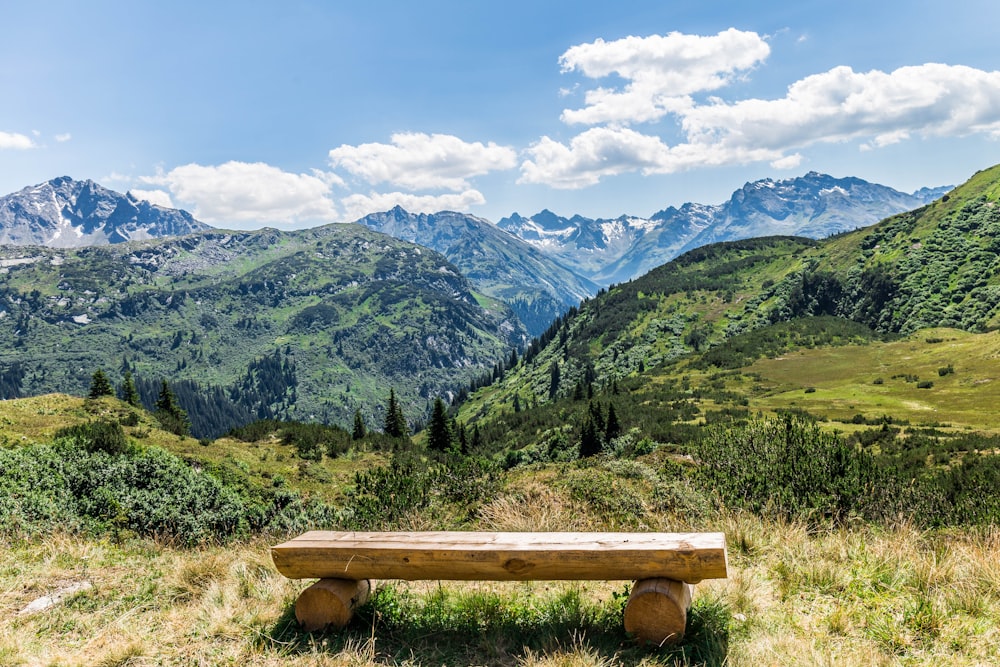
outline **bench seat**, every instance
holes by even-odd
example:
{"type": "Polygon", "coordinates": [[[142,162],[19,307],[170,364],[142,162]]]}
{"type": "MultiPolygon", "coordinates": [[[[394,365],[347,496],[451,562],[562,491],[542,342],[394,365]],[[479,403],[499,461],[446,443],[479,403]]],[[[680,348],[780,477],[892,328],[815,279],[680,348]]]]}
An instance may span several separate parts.
{"type": "Polygon", "coordinates": [[[346,625],[355,609],[367,601],[373,579],[428,580],[631,580],[635,581],[624,615],[625,629],[641,640],[658,644],[677,642],[683,634],[693,585],[703,579],[727,578],[727,554],[724,533],[529,532],[469,532],[447,531],[407,532],[356,532],[312,531],[271,548],[272,558],[279,572],[292,579],[319,578],[319,582],[302,592],[296,603],[296,617],[307,630],[346,625]]]}
{"type": "Polygon", "coordinates": [[[351,532],[312,531],[272,548],[273,560],[279,572],[290,578],[311,578],[431,580],[631,580],[651,578],[665,578],[692,583],[708,578],[725,578],[727,574],[725,539],[723,533],[582,533],[560,532],[351,532]]]}

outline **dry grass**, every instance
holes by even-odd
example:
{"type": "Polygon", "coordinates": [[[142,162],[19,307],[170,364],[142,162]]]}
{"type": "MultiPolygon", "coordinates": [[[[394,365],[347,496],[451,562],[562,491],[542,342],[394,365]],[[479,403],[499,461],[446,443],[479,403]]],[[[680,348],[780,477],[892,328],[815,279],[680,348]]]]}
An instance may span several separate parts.
{"type": "MultiPolygon", "coordinates": [[[[703,528],[726,531],[730,550],[730,579],[704,582],[697,587],[691,623],[715,621],[710,639],[722,645],[703,662],[692,651],[667,655],[631,647],[620,633],[559,625],[547,619],[561,604],[614,612],[615,583],[395,583],[344,633],[308,635],[293,629],[289,610],[303,583],[286,580],[271,566],[267,545],[259,541],[185,551],[141,540],[121,545],[64,535],[0,547],[0,656],[2,665],[278,665],[491,664],[529,667],[694,664],[765,665],[986,665],[1000,662],[1000,530],[927,532],[903,525],[886,531],[869,527],[811,532],[801,525],[777,523],[735,513],[703,528]],[[79,580],[94,586],[34,615],[17,615],[29,602],[79,580]],[[408,634],[407,625],[417,626],[421,634],[408,634]]],[[[542,488],[524,491],[536,501],[553,500],[557,508],[543,512],[535,502],[518,504],[513,496],[497,499],[486,513],[488,527],[516,528],[528,519],[529,505],[546,528],[568,528],[554,517],[570,518],[576,508],[559,506],[542,488]]]]}

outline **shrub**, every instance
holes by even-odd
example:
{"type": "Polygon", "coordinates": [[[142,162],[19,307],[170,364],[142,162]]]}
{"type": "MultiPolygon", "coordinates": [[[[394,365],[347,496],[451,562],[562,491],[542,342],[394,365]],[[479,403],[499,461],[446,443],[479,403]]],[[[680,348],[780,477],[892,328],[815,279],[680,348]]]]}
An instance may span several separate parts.
{"type": "Polygon", "coordinates": [[[55,438],[75,439],[89,452],[95,452],[99,451],[114,455],[124,454],[130,446],[120,423],[104,420],[99,420],[60,429],[55,434],[55,438]]]}
{"type": "Polygon", "coordinates": [[[880,471],[872,455],[846,443],[835,434],[825,433],[814,424],[796,415],[783,415],[777,419],[752,421],[745,425],[728,428],[714,428],[697,449],[701,462],[696,476],[707,489],[715,492],[725,505],[783,517],[844,519],[852,515],[874,518],[892,509],[894,495],[894,480],[880,471]]]}

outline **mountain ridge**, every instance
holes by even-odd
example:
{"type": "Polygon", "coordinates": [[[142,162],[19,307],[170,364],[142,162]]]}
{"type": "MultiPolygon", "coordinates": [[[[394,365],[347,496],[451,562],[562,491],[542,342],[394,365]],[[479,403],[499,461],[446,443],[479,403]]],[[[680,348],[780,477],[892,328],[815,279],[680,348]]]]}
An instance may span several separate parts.
{"type": "Polygon", "coordinates": [[[538,335],[559,315],[597,292],[598,286],[531,245],[482,218],[462,213],[448,211],[414,214],[398,206],[388,211],[367,215],[355,223],[406,241],[423,245],[443,254],[483,293],[503,301],[511,307],[533,335],[538,335]]]}
{"type": "Polygon", "coordinates": [[[67,176],[62,176],[37,185],[27,187],[0,198],[0,244],[19,245],[36,245],[65,248],[118,243],[170,236],[178,236],[212,228],[197,220],[186,211],[159,206],[135,197],[130,193],[123,195],[100,185],[91,180],[77,181],[67,176]]]}
{"type": "Polygon", "coordinates": [[[624,215],[610,219],[593,219],[578,215],[566,219],[546,209],[535,216],[525,217],[515,213],[498,221],[497,226],[518,236],[600,284],[606,285],[633,279],[692,248],[719,241],[775,235],[797,235],[819,238],[873,224],[890,215],[919,207],[945,194],[952,187],[922,188],[909,195],[856,177],[838,178],[812,171],[802,176],[783,180],[763,179],[746,183],[721,204],[711,205],[690,202],[658,211],[648,218],[624,215]]]}

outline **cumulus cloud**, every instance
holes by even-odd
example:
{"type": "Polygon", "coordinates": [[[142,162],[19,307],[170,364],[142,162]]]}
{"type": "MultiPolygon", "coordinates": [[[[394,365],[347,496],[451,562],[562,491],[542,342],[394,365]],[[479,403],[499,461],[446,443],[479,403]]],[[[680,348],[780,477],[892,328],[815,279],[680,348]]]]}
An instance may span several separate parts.
{"type": "MultiPolygon", "coordinates": [[[[529,148],[521,167],[521,182],[544,183],[557,188],[578,188],[592,185],[606,176],[630,172],[667,173],[693,168],[764,161],[779,169],[795,168],[802,162],[801,150],[817,144],[858,141],[860,150],[873,150],[919,137],[967,136],[978,134],[1000,139],[1000,72],[934,63],[900,68],[889,73],[876,70],[860,73],[845,66],[807,77],[790,85],[785,96],[778,99],[748,99],[730,102],[714,97],[703,103],[680,105],[670,112],[677,118],[683,139],[669,148],[659,137],[639,133],[614,124],[585,131],[565,145],[545,137],[529,148]]],[[[594,110],[594,118],[598,117],[596,105],[580,111],[594,110]]],[[[640,112],[629,120],[645,118],[640,112]]]]}
{"type": "Polygon", "coordinates": [[[485,203],[485,199],[479,191],[472,189],[459,193],[436,195],[420,195],[401,192],[361,194],[351,195],[341,200],[348,220],[356,220],[371,213],[386,211],[398,205],[412,213],[433,213],[445,210],[464,212],[472,206],[485,203]]]}
{"type": "Polygon", "coordinates": [[[58,134],[54,135],[55,141],[59,143],[69,142],[72,138],[71,133],[66,133],[58,134]]]}
{"type": "Polygon", "coordinates": [[[645,37],[632,36],[609,42],[599,39],[591,43],[573,46],[559,58],[563,72],[577,71],[590,78],[597,79],[615,75],[628,82],[623,89],[600,87],[585,92],[585,108],[563,110],[562,121],[573,124],[626,123],[655,121],[671,113],[682,112],[693,104],[690,96],[695,93],[718,89],[728,84],[735,76],[756,66],[768,57],[770,48],[764,39],[756,33],[730,29],[713,36],[704,36],[675,33],[645,37]]]}
{"type": "Polygon", "coordinates": [[[495,171],[517,167],[517,153],[511,148],[492,143],[466,142],[452,135],[416,133],[398,133],[391,136],[391,144],[369,143],[356,146],[344,145],[329,151],[330,164],[335,168],[341,168],[371,184],[386,183],[409,190],[441,189],[456,192],[464,192],[470,189],[469,178],[495,171]]]}
{"type": "Polygon", "coordinates": [[[330,179],[311,174],[298,174],[286,172],[268,164],[231,161],[217,166],[206,166],[193,163],[177,167],[167,172],[139,179],[144,183],[166,186],[173,200],[190,207],[196,218],[212,223],[257,222],[270,223],[291,223],[314,220],[334,220],[336,215],[335,205],[330,197],[330,179]]]}
{"type": "Polygon", "coordinates": [[[530,158],[522,163],[520,183],[543,183],[559,189],[576,189],[596,184],[602,177],[640,170],[647,173],[670,161],[670,149],[657,137],[647,136],[627,128],[602,128],[589,129],[577,136],[566,146],[545,136],[527,150],[530,158]]]}
{"type": "Polygon", "coordinates": [[[35,145],[31,138],[23,134],[0,131],[0,150],[6,149],[23,150],[34,148],[35,145]]]}
{"type": "Polygon", "coordinates": [[[173,203],[169,194],[162,190],[129,189],[128,194],[140,201],[146,201],[154,205],[169,208],[176,208],[173,203]]]}
{"type": "Polygon", "coordinates": [[[901,67],[889,74],[877,70],[859,74],[848,67],[837,67],[827,72],[810,76],[791,85],[786,96],[775,100],[745,100],[730,104],[720,103],[693,108],[683,115],[682,126],[690,142],[697,144],[721,144],[728,147],[761,147],[783,151],[822,142],[826,143],[871,138],[875,147],[903,141],[912,134],[924,136],[962,136],[983,133],[996,137],[1000,136],[1000,72],[987,72],[969,67],[938,64],[901,67]]]}

